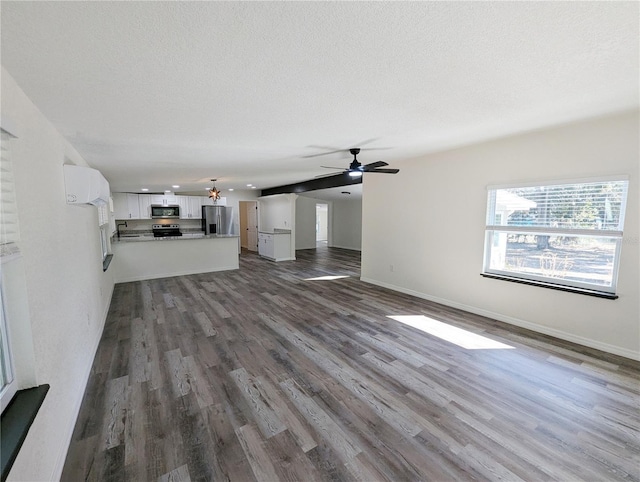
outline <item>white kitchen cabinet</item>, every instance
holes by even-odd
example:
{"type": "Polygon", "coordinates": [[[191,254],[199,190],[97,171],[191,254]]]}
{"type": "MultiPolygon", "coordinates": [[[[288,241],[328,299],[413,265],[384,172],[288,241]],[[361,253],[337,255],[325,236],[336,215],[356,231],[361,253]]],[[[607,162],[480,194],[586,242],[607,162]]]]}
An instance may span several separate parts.
{"type": "Polygon", "coordinates": [[[113,193],[113,198],[114,212],[113,217],[118,220],[136,219],[140,219],[140,211],[138,198],[138,194],[124,193],[113,193]]]}
{"type": "Polygon", "coordinates": [[[138,197],[139,205],[140,219],[151,219],[151,211],[150,207],[152,203],[153,205],[152,195],[144,194],[140,194],[138,197]]]}
{"type": "Polygon", "coordinates": [[[197,219],[202,219],[202,206],[207,204],[209,198],[202,196],[191,196],[190,199],[190,210],[192,214],[192,218],[197,219]]]}
{"type": "Polygon", "coordinates": [[[177,196],[173,195],[169,195],[165,194],[166,195],[151,195],[151,200],[152,200],[151,204],[155,204],[163,206],[174,205],[178,204],[177,196]]]}
{"type": "Polygon", "coordinates": [[[201,208],[203,204],[205,204],[208,199],[207,197],[199,196],[176,196],[177,203],[180,207],[180,219],[202,219],[202,212],[201,208]]]}
{"type": "Polygon", "coordinates": [[[290,233],[286,232],[287,233],[276,232],[272,233],[258,232],[258,251],[259,255],[274,261],[292,260],[290,250],[291,246],[290,237],[290,233]]]}
{"type": "Polygon", "coordinates": [[[259,255],[270,259],[274,259],[274,239],[273,234],[259,233],[258,236],[258,251],[259,255]]]}
{"type": "Polygon", "coordinates": [[[180,209],[180,219],[191,219],[191,214],[189,200],[190,196],[185,196],[177,195],[176,199],[180,209]]]}

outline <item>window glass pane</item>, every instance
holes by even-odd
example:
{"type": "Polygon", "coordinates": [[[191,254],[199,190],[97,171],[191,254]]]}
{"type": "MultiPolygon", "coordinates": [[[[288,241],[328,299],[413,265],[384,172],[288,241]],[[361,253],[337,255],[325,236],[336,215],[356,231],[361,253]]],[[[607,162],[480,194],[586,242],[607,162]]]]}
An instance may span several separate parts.
{"type": "Polygon", "coordinates": [[[490,225],[492,220],[498,225],[504,225],[530,227],[548,227],[564,229],[622,230],[628,181],[607,181],[601,182],[577,183],[515,188],[497,189],[490,192],[488,220],[490,225]]]}
{"type": "Polygon", "coordinates": [[[500,231],[488,231],[489,244],[488,271],[498,271],[529,279],[543,279],[560,284],[567,283],[574,285],[588,284],[603,288],[613,287],[615,260],[619,238],[613,238],[590,236],[568,236],[524,234],[516,232],[500,231]]]}
{"type": "Polygon", "coordinates": [[[104,226],[100,230],[101,242],[102,256],[102,260],[103,262],[106,258],[108,254],[108,235],[104,226]]]}
{"type": "MultiPolygon", "coordinates": [[[[5,390],[7,387],[14,379],[9,348],[6,323],[4,313],[4,303],[1,289],[0,292],[0,391],[4,398],[5,390]]],[[[11,397],[9,394],[9,400],[11,397]]],[[[6,405],[6,402],[2,405],[6,405]]]]}

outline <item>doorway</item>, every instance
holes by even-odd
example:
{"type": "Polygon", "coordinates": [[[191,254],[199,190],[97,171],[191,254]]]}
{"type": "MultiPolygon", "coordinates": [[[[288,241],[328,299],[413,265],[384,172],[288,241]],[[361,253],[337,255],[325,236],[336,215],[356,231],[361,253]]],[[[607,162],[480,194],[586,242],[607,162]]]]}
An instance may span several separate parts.
{"type": "Polygon", "coordinates": [[[322,203],[316,203],[316,247],[328,247],[328,204],[322,203]]]}
{"type": "Polygon", "coordinates": [[[258,226],[257,205],[257,201],[239,201],[239,208],[240,233],[241,241],[241,247],[250,251],[258,251],[258,226]]]}

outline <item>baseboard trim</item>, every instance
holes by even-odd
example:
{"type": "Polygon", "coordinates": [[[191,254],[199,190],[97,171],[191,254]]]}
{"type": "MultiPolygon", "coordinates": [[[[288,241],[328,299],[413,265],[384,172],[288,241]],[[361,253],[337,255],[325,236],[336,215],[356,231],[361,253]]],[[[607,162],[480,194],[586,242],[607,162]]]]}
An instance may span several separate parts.
{"type": "Polygon", "coordinates": [[[178,272],[164,273],[134,277],[128,277],[116,279],[115,282],[116,284],[128,282],[132,282],[174,277],[213,272],[235,270],[239,269],[238,265],[234,266],[222,267],[211,270],[190,270],[178,272]]]}
{"type": "Polygon", "coordinates": [[[579,336],[560,330],[555,329],[520,319],[493,312],[472,306],[441,298],[391,284],[379,281],[371,278],[361,277],[361,281],[437,303],[466,311],[475,314],[486,317],[560,339],[630,359],[640,361],[640,353],[613,345],[608,344],[579,336]]]}
{"type": "Polygon", "coordinates": [[[336,248],[350,250],[354,251],[361,252],[361,249],[359,248],[350,247],[337,245],[332,245],[329,247],[336,248]]]}
{"type": "Polygon", "coordinates": [[[60,480],[70,445],[72,440],[73,432],[75,428],[90,375],[99,344],[103,334],[107,319],[114,291],[115,281],[111,288],[111,292],[108,298],[102,317],[102,326],[97,336],[94,341],[90,359],[86,365],[87,369],[83,375],[83,379],[82,390],[74,405],[73,409],[74,413],[73,422],[67,431],[61,439],[63,447],[54,466],[51,479],[49,480],[60,480]]]}

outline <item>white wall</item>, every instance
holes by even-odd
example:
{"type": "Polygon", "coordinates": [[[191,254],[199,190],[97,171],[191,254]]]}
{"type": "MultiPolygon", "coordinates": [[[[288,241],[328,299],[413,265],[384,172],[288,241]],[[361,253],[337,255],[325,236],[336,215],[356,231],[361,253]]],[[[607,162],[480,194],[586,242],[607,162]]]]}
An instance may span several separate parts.
{"type": "Polygon", "coordinates": [[[398,165],[400,173],[393,176],[370,176],[364,180],[363,212],[362,279],[393,288],[562,338],[633,358],[640,358],[640,308],[639,163],[639,130],[638,111],[539,131],[431,155],[398,165]],[[627,174],[630,182],[618,286],[619,300],[609,300],[481,277],[487,185],[513,182],[583,178],[627,174]],[[385,198],[374,194],[382,191],[389,193],[385,198]],[[397,215],[380,216],[380,211],[397,215]]]}
{"type": "MultiPolygon", "coordinates": [[[[29,324],[31,330],[35,383],[50,384],[50,389],[9,475],[9,480],[57,480],[60,475],[94,355],[104,324],[113,288],[112,272],[102,272],[101,250],[96,207],[66,205],[62,164],[87,165],[83,160],[42,115],[16,84],[12,77],[2,67],[1,88],[2,116],[12,120],[19,138],[15,140],[12,149],[13,165],[21,238],[19,245],[22,253],[23,280],[10,279],[10,273],[3,271],[3,284],[21,283],[27,290],[23,301],[29,304],[22,311],[28,318],[8,321],[29,324]]],[[[7,299],[9,305],[17,300],[7,299]]]]}
{"type": "Polygon", "coordinates": [[[293,229],[295,222],[295,206],[297,195],[293,194],[279,194],[270,196],[260,197],[258,202],[259,220],[259,231],[270,232],[276,229],[293,229]]]}
{"type": "Polygon", "coordinates": [[[295,216],[296,224],[296,249],[316,249],[316,233],[315,229],[316,215],[316,203],[321,202],[326,202],[314,198],[299,196],[296,200],[296,212],[295,216]]]}
{"type": "Polygon", "coordinates": [[[358,199],[354,200],[324,200],[320,197],[316,198],[301,196],[296,200],[296,249],[311,249],[316,247],[315,231],[316,213],[316,203],[323,203],[328,204],[329,214],[329,246],[355,250],[361,250],[362,220],[362,201],[358,199]]]}
{"type": "MultiPolygon", "coordinates": [[[[362,200],[341,200],[333,202],[332,213],[332,233],[333,233],[331,246],[336,247],[354,250],[361,250],[362,224],[362,200]]],[[[385,209],[384,213],[389,213],[385,209]]]]}

